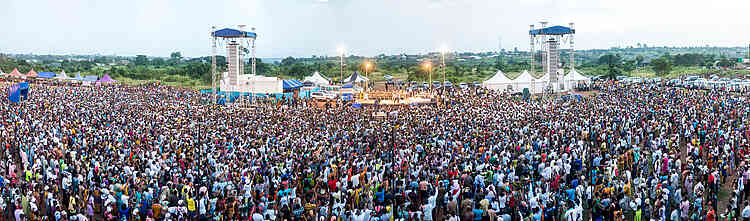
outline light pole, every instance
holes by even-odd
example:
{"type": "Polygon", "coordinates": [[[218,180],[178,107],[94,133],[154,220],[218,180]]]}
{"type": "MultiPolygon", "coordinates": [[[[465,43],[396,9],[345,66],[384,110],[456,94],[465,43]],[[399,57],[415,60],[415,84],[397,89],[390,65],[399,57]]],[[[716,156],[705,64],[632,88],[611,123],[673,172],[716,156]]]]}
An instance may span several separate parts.
{"type": "Polygon", "coordinates": [[[428,62],[425,62],[423,66],[427,70],[429,78],[429,86],[431,90],[432,87],[432,83],[431,68],[431,64],[432,66],[431,62],[427,61],[428,62]]]}
{"type": "Polygon", "coordinates": [[[345,48],[344,50],[343,46],[339,46],[337,49],[337,51],[340,56],[340,79],[342,86],[343,84],[343,57],[345,52],[345,48]]]}
{"type": "Polygon", "coordinates": [[[442,46],[440,49],[441,55],[441,63],[443,75],[443,94],[445,91],[446,76],[445,67],[446,69],[445,60],[445,52],[446,54],[448,50],[446,46],[442,46]]]}
{"type": "Polygon", "coordinates": [[[369,61],[365,63],[365,66],[366,78],[368,78],[368,80],[367,84],[365,88],[368,89],[369,89],[369,72],[368,74],[369,69],[372,65],[369,61]]]}

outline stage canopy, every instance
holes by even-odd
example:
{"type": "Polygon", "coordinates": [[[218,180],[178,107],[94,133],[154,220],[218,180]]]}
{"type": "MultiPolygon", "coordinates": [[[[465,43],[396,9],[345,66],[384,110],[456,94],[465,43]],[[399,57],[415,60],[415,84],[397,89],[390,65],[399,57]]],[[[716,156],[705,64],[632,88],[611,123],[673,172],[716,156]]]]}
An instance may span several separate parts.
{"type": "Polygon", "coordinates": [[[217,37],[228,38],[255,38],[257,37],[257,33],[238,30],[236,29],[226,28],[224,29],[218,30],[213,33],[213,36],[217,37]]]}
{"type": "Polygon", "coordinates": [[[560,26],[552,26],[547,28],[530,30],[530,35],[558,35],[575,34],[575,30],[572,29],[568,27],[560,26]]]}

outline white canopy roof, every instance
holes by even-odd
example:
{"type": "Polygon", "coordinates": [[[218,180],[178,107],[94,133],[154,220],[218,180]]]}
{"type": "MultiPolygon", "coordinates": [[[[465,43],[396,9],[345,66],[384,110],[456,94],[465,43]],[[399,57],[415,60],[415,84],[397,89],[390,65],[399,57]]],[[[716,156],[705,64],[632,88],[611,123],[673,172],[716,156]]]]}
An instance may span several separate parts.
{"type": "Polygon", "coordinates": [[[485,84],[495,84],[512,83],[513,81],[506,76],[501,70],[498,70],[495,75],[483,82],[485,84]]]}
{"type": "Polygon", "coordinates": [[[369,79],[357,73],[354,73],[345,79],[345,82],[351,82],[358,83],[362,82],[369,81],[369,79]]]}
{"type": "Polygon", "coordinates": [[[70,79],[64,71],[63,71],[54,78],[56,79],[64,79],[62,80],[70,79]]]}
{"type": "Polygon", "coordinates": [[[590,81],[591,79],[581,74],[574,69],[573,69],[564,77],[568,80],[579,81],[590,81]]]}
{"type": "Polygon", "coordinates": [[[521,83],[523,83],[537,81],[533,77],[528,71],[524,70],[521,75],[520,75],[512,81],[514,82],[521,83]]]}
{"type": "Polygon", "coordinates": [[[304,82],[311,82],[316,85],[329,85],[329,80],[321,75],[318,71],[314,72],[312,76],[305,77],[303,81],[304,82]]]}

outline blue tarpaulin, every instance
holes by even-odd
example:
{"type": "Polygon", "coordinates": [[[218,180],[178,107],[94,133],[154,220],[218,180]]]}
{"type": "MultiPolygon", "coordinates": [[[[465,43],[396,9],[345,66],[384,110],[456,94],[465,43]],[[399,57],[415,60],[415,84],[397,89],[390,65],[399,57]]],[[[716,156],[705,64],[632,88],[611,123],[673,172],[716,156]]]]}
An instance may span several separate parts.
{"type": "Polygon", "coordinates": [[[575,32],[576,31],[568,27],[560,26],[552,26],[547,28],[530,30],[529,34],[534,35],[557,35],[574,34],[575,32]]]}
{"type": "Polygon", "coordinates": [[[362,104],[360,103],[353,103],[352,106],[352,108],[362,108],[362,104]]]}
{"type": "Polygon", "coordinates": [[[297,89],[302,87],[302,84],[297,82],[299,82],[300,81],[292,80],[283,80],[283,90],[290,90],[297,89]]]}
{"type": "Polygon", "coordinates": [[[90,75],[88,76],[87,76],[82,80],[86,81],[89,81],[94,82],[98,80],[98,76],[90,75]]]}
{"type": "Polygon", "coordinates": [[[37,75],[38,78],[46,78],[51,79],[55,77],[57,75],[53,72],[39,72],[37,75]]]}
{"type": "Polygon", "coordinates": [[[233,38],[238,38],[247,37],[256,38],[257,34],[253,32],[249,32],[237,30],[237,29],[226,28],[224,29],[218,30],[214,32],[214,36],[216,37],[233,38]]]}
{"type": "Polygon", "coordinates": [[[28,82],[23,82],[21,83],[15,84],[11,86],[7,89],[9,102],[10,101],[14,103],[18,103],[20,101],[25,100],[28,98],[28,94],[29,86],[28,82]]]}

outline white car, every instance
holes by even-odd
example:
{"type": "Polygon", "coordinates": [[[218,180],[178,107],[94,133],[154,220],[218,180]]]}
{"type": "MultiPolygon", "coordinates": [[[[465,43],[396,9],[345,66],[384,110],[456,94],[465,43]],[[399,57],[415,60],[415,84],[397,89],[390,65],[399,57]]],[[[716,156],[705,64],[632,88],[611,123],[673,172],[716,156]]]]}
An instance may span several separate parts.
{"type": "Polygon", "coordinates": [[[319,92],[312,92],[310,95],[311,98],[318,99],[324,99],[329,100],[336,99],[337,95],[334,93],[327,92],[321,91],[317,91],[319,92]]]}

